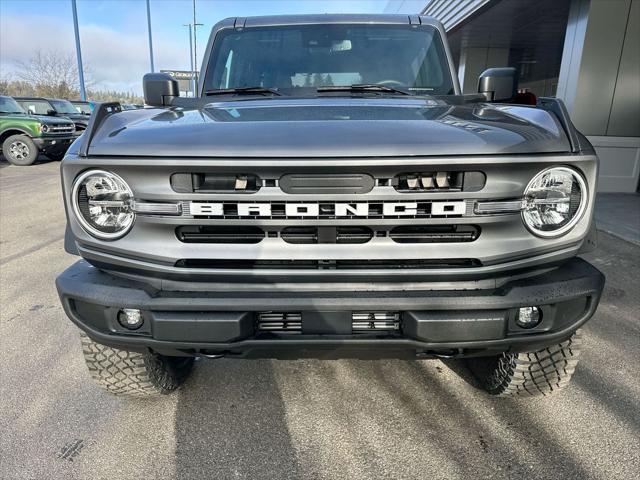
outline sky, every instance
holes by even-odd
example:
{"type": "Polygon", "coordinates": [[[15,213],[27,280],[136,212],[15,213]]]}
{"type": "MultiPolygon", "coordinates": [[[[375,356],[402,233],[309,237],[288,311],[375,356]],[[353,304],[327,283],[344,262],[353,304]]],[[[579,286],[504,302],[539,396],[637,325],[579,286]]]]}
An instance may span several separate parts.
{"type": "MultiPolygon", "coordinates": [[[[97,88],[142,93],[141,77],[150,70],[145,0],[77,0],[78,17],[83,61],[97,88]]],[[[75,55],[75,49],[71,0],[0,0],[0,76],[10,78],[16,67],[16,61],[28,60],[37,49],[65,52],[75,55]]],[[[229,17],[293,13],[382,13],[397,8],[388,0],[196,0],[197,22],[204,24],[197,32],[198,63],[201,59],[212,26],[220,20],[229,17]]],[[[155,69],[189,70],[189,45],[188,28],[181,25],[192,22],[192,0],[151,0],[151,12],[155,69]]],[[[392,0],[400,5],[408,0],[392,0]]]]}

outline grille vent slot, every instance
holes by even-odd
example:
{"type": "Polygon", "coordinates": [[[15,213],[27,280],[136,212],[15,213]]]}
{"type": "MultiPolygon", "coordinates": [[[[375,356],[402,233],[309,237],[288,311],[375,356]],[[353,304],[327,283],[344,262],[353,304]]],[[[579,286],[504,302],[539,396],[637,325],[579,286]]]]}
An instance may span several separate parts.
{"type": "Polygon", "coordinates": [[[400,331],[400,312],[353,312],[352,317],[352,329],[354,333],[365,333],[386,331],[387,332],[400,331]]]}
{"type": "Polygon", "coordinates": [[[255,244],[261,242],[265,237],[265,233],[260,227],[244,226],[236,226],[232,227],[220,226],[185,226],[176,228],[176,234],[179,240],[185,243],[233,244],[255,244]]]}
{"type": "Polygon", "coordinates": [[[351,173],[352,174],[288,174],[281,177],[279,181],[280,188],[287,194],[361,194],[367,193],[372,190],[375,184],[375,180],[372,176],[367,174],[351,173]]]}
{"type": "Polygon", "coordinates": [[[257,325],[257,330],[265,332],[264,331],[281,333],[298,334],[302,332],[302,316],[300,312],[262,312],[258,314],[257,325]]]}
{"type": "Polygon", "coordinates": [[[477,171],[465,172],[453,172],[440,171],[436,172],[408,173],[398,175],[392,179],[392,184],[397,191],[403,193],[409,193],[439,191],[458,191],[473,192],[482,190],[486,182],[486,177],[485,173],[477,171]]]}
{"type": "Polygon", "coordinates": [[[355,270],[378,269],[383,270],[387,269],[400,270],[444,268],[469,268],[483,266],[479,260],[470,258],[458,258],[454,259],[426,259],[404,260],[273,260],[221,259],[182,259],[175,262],[175,267],[182,268],[241,269],[241,270],[252,269],[258,270],[263,269],[285,270],[294,269],[329,270],[351,269],[355,270]]]}
{"type": "Polygon", "coordinates": [[[415,226],[401,226],[393,228],[389,235],[392,240],[397,243],[444,243],[473,242],[479,237],[480,231],[478,227],[467,225],[449,225],[427,226],[415,226]]]}
{"type": "Polygon", "coordinates": [[[315,244],[319,243],[354,244],[361,244],[366,243],[373,238],[373,234],[372,230],[366,227],[288,227],[283,229],[280,235],[283,241],[293,244],[315,244]]]}

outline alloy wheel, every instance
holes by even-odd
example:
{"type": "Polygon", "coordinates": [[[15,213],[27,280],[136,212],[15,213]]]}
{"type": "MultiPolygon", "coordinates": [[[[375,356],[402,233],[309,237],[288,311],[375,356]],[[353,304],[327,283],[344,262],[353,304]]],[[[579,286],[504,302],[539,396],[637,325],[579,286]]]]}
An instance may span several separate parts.
{"type": "Polygon", "coordinates": [[[23,141],[17,140],[10,145],[9,150],[10,154],[17,160],[22,160],[29,156],[29,147],[23,141]]]}

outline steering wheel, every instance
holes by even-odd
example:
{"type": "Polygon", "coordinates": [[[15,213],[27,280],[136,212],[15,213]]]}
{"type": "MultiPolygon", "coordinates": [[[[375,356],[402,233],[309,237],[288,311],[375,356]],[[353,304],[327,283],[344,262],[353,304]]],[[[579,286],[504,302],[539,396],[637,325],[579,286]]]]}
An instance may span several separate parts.
{"type": "Polygon", "coordinates": [[[407,88],[406,87],[402,82],[396,80],[388,79],[389,80],[385,80],[377,82],[376,81],[377,84],[391,86],[403,87],[407,88]]]}

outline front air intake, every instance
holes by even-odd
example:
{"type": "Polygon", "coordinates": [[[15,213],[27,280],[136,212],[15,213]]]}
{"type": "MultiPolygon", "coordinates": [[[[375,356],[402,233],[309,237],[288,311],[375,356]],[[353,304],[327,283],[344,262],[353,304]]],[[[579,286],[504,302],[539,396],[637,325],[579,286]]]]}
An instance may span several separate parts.
{"type": "Polygon", "coordinates": [[[373,237],[373,231],[368,227],[349,226],[341,227],[325,226],[313,227],[287,227],[283,229],[280,235],[283,241],[293,244],[316,244],[320,243],[339,244],[360,244],[369,242],[373,237]]]}
{"type": "Polygon", "coordinates": [[[412,226],[401,226],[393,228],[390,232],[389,236],[395,243],[444,243],[473,242],[478,238],[480,231],[478,227],[469,225],[418,225],[412,226]]]}
{"type": "Polygon", "coordinates": [[[282,333],[297,334],[302,332],[302,316],[300,312],[259,312],[257,320],[257,330],[264,332],[282,333]]]}
{"type": "Polygon", "coordinates": [[[261,242],[265,237],[265,233],[261,228],[252,226],[183,226],[176,229],[177,238],[182,242],[187,243],[231,244],[255,244],[261,242]]]}
{"type": "Polygon", "coordinates": [[[353,312],[352,317],[352,327],[353,333],[389,332],[394,332],[400,329],[400,312],[353,312]]]}

